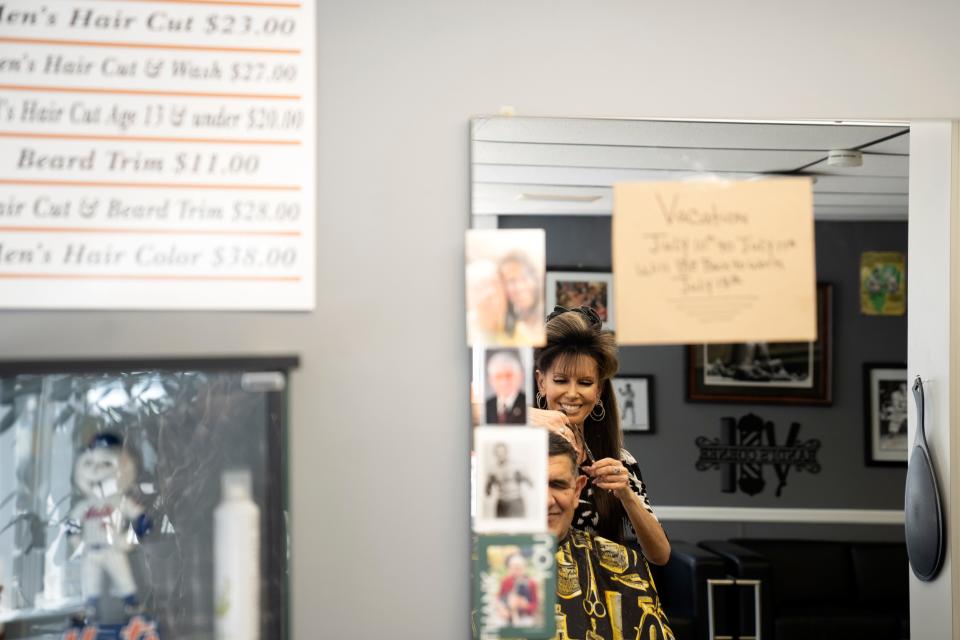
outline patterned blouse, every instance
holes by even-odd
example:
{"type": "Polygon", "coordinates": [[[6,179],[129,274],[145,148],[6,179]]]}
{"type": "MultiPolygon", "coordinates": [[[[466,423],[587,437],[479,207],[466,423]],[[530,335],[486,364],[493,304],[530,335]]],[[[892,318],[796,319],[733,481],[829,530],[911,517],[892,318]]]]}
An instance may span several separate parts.
{"type": "MultiPolygon", "coordinates": [[[[582,494],[574,516],[573,528],[596,532],[599,520],[594,494],[595,490],[592,482],[588,482],[582,494]]],[[[638,463],[626,449],[620,449],[620,459],[629,474],[629,485],[635,494],[639,496],[645,509],[659,521],[649,501],[638,463]]],[[[626,519],[631,531],[636,535],[631,522],[626,519]]]]}

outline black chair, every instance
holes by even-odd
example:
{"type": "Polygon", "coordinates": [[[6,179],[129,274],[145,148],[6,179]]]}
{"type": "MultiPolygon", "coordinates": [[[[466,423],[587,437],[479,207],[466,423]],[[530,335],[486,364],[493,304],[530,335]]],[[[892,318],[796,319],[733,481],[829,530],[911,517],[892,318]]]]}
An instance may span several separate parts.
{"type": "MultiPolygon", "coordinates": [[[[761,639],[770,640],[774,638],[772,619],[770,613],[773,601],[770,586],[772,582],[772,575],[770,563],[765,557],[749,549],[727,541],[705,541],[700,543],[701,547],[714,553],[723,560],[726,574],[736,578],[760,581],[761,631],[761,639]]],[[[753,603],[746,594],[741,593],[734,603],[728,603],[726,608],[737,607],[732,614],[738,619],[751,617],[753,603]]]]}
{"type": "Polygon", "coordinates": [[[810,640],[840,638],[847,640],[901,640],[909,635],[908,570],[905,544],[793,540],[734,539],[730,541],[704,541],[700,546],[722,556],[728,572],[737,577],[761,579],[762,633],[767,640],[810,640]]]}
{"type": "Polygon", "coordinates": [[[663,566],[650,565],[652,576],[675,637],[681,640],[708,640],[707,579],[720,579],[726,576],[722,559],[712,553],[693,544],[682,541],[671,541],[671,555],[667,564],[663,566]]]}

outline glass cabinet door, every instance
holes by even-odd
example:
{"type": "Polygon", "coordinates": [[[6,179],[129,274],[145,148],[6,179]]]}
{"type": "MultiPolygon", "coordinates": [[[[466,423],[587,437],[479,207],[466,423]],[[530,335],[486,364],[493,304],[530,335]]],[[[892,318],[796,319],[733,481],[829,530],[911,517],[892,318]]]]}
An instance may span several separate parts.
{"type": "Polygon", "coordinates": [[[179,639],[224,637],[275,638],[286,638],[287,538],[284,476],[286,370],[296,359],[268,360],[95,364],[67,363],[60,372],[55,365],[0,365],[0,624],[8,638],[114,638],[133,620],[143,628],[138,637],[179,639]]]}

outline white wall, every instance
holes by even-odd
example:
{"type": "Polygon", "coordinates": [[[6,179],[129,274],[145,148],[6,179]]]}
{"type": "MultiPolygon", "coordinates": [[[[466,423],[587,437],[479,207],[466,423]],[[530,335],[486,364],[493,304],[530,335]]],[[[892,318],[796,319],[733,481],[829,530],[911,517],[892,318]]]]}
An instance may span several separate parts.
{"type": "Polygon", "coordinates": [[[307,314],[0,313],[0,351],[4,358],[79,355],[299,352],[304,365],[293,381],[293,437],[292,458],[294,638],[468,638],[468,569],[466,388],[468,371],[462,317],[462,234],[468,219],[468,117],[512,104],[523,114],[558,115],[789,118],[819,117],[894,118],[960,116],[960,40],[956,36],[960,5],[946,2],[856,2],[650,2],[646,0],[571,1],[325,0],[319,8],[318,312],[307,314]]]}
{"type": "MultiPolygon", "coordinates": [[[[910,614],[915,637],[945,638],[958,636],[958,611],[950,613],[958,598],[956,547],[959,540],[960,516],[951,497],[957,495],[957,476],[960,471],[960,431],[956,430],[960,422],[960,334],[958,327],[960,304],[956,270],[960,256],[960,212],[955,199],[960,182],[958,172],[960,125],[947,121],[917,123],[911,130],[911,155],[908,296],[909,319],[908,328],[908,376],[921,376],[924,386],[924,430],[938,484],[946,526],[947,552],[943,567],[934,581],[926,583],[910,576],[910,614]],[[955,254],[951,265],[951,249],[955,254]]],[[[912,444],[918,429],[916,405],[911,401],[908,434],[912,444]]]]}

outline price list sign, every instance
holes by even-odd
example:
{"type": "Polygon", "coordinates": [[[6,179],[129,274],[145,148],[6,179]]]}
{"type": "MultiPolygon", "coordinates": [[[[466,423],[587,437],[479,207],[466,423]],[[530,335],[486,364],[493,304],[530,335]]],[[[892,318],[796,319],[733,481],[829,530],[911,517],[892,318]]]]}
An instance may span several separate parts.
{"type": "Polygon", "coordinates": [[[315,163],[315,10],[313,1],[125,0],[0,0],[0,308],[226,309],[306,310],[314,307],[315,163]]]}

